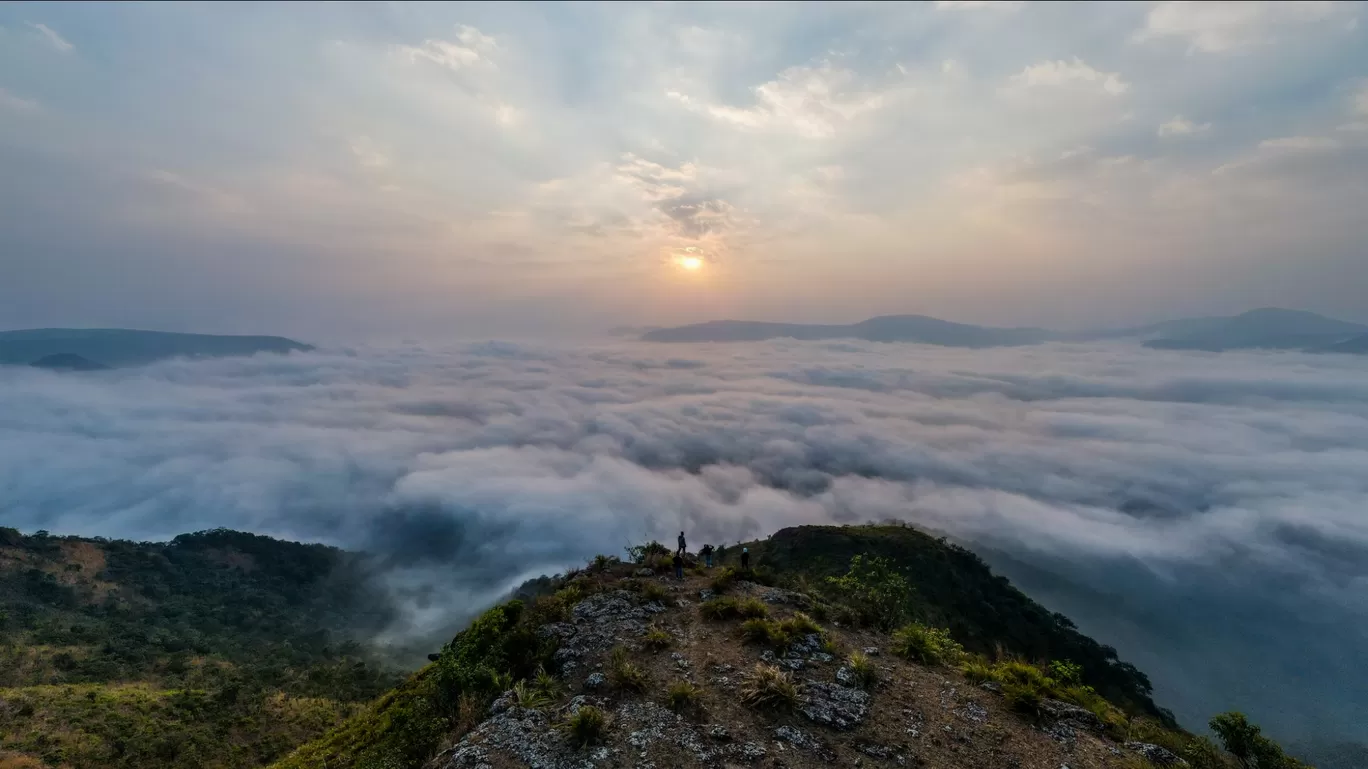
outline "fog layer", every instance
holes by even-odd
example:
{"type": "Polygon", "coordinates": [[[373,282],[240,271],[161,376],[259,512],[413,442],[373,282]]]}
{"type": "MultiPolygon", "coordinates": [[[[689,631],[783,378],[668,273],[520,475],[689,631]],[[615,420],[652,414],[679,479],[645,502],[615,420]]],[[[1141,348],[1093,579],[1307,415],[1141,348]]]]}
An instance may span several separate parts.
{"type": "Polygon", "coordinates": [[[659,348],[635,343],[565,349],[505,345],[337,350],[252,358],[172,362],[82,375],[0,366],[0,523],[23,529],[152,540],[216,525],[367,550],[383,559],[407,620],[391,637],[444,633],[523,578],[685,529],[693,545],[749,538],[801,523],[905,519],[970,543],[1030,593],[1152,675],[1156,700],[1194,727],[1218,710],[1243,708],[1280,737],[1368,737],[1368,701],[1360,690],[1368,645],[1368,358],[1281,353],[1182,353],[1082,344],[981,351],[894,344],[781,342],[659,348]]]}

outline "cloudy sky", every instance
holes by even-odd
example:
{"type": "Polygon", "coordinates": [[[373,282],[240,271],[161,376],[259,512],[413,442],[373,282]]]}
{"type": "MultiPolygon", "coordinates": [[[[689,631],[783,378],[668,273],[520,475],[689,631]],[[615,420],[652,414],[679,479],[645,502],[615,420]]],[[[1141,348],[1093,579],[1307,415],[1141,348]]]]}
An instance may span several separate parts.
{"type": "Polygon", "coordinates": [[[1081,327],[1284,305],[1368,321],[1368,21],[1363,3],[940,4],[289,5],[5,4],[0,20],[0,326],[111,325],[187,330],[281,332],[323,340],[371,334],[539,334],[724,318],[848,321],[878,313],[917,312],[970,322],[1081,327]]]}

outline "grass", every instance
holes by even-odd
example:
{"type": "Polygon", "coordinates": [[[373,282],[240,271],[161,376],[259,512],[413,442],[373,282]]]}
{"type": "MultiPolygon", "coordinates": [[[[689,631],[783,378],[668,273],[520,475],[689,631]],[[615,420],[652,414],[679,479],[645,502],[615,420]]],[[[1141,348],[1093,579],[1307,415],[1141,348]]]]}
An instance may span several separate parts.
{"type": "Polygon", "coordinates": [[[702,690],[688,681],[677,681],[668,688],[666,695],[666,701],[669,708],[677,713],[696,712],[701,708],[701,700],[702,690]]]}
{"type": "Polygon", "coordinates": [[[647,602],[659,602],[667,605],[671,602],[670,591],[658,582],[652,581],[641,582],[640,596],[647,602]]]}
{"type": "Polygon", "coordinates": [[[741,633],[744,640],[749,643],[753,643],[780,649],[788,646],[792,639],[791,635],[784,629],[780,623],[770,620],[756,618],[745,621],[741,626],[741,633]]]}
{"type": "Polygon", "coordinates": [[[737,612],[740,617],[749,619],[760,618],[767,618],[769,611],[768,607],[762,601],[752,598],[740,602],[737,606],[737,612]]]}
{"type": "Polygon", "coordinates": [[[699,608],[700,615],[706,620],[719,621],[740,617],[739,602],[734,598],[724,597],[711,599],[702,603],[699,608]]]}
{"type": "Polygon", "coordinates": [[[798,688],[789,674],[774,666],[758,663],[753,671],[744,677],[740,690],[741,702],[750,706],[765,709],[784,709],[793,707],[798,701],[798,688]]]}
{"type": "Polygon", "coordinates": [[[608,720],[606,714],[596,706],[583,705],[565,723],[564,728],[572,742],[578,747],[585,747],[602,742],[606,734],[608,726],[608,720]]]}
{"type": "Polygon", "coordinates": [[[993,667],[980,657],[973,657],[962,663],[959,669],[968,681],[973,684],[981,684],[994,679],[993,667]]]}
{"type": "Polygon", "coordinates": [[[795,637],[813,634],[822,635],[825,631],[819,624],[808,615],[802,612],[795,612],[791,617],[781,622],[782,629],[789,635],[795,637]]]}
{"type": "Polygon", "coordinates": [[[954,640],[946,629],[929,627],[918,623],[912,623],[901,628],[894,633],[892,639],[893,652],[902,657],[929,665],[956,664],[964,657],[964,648],[954,640]]]}
{"type": "Polygon", "coordinates": [[[856,684],[861,688],[867,690],[875,688],[880,680],[880,674],[868,656],[860,652],[854,652],[847,658],[846,663],[854,675],[856,684]]]}
{"type": "Polygon", "coordinates": [[[652,651],[661,651],[673,645],[674,641],[674,637],[667,631],[659,627],[651,627],[644,636],[643,643],[646,648],[652,651]]]}
{"type": "Polygon", "coordinates": [[[709,587],[717,594],[722,594],[728,591],[734,584],[737,578],[737,573],[735,569],[728,567],[722,567],[714,576],[710,582],[709,587]]]}
{"type": "Polygon", "coordinates": [[[607,677],[611,685],[616,689],[640,693],[644,692],[649,688],[650,682],[648,674],[639,666],[629,660],[626,649],[622,647],[615,647],[609,655],[607,677]]]}

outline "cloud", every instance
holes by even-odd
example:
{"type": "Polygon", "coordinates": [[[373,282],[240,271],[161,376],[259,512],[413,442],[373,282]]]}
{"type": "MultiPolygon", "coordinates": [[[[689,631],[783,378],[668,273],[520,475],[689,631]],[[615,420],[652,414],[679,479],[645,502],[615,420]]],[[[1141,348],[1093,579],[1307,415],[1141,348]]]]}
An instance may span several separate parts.
{"type": "Polygon", "coordinates": [[[436,39],[425,40],[420,46],[402,46],[400,50],[412,60],[424,59],[439,64],[456,72],[475,67],[487,67],[494,66],[491,57],[499,48],[494,38],[484,34],[474,27],[460,25],[455,41],[436,39]]]}
{"type": "Polygon", "coordinates": [[[282,357],[171,362],[89,375],[63,375],[20,367],[0,367],[0,488],[6,489],[6,525],[149,540],[218,525],[368,549],[384,564],[407,622],[390,633],[436,639],[523,578],[685,529],[693,542],[731,542],[801,523],[904,519],[968,542],[1038,597],[1152,675],[1158,699],[1194,726],[1218,710],[1239,707],[1283,739],[1309,733],[1363,737],[1368,707],[1353,686],[1365,664],[1368,605],[1368,476],[1368,358],[1284,353],[1186,354],[1107,345],[1061,345],[980,351],[857,342],[664,347],[625,343],[569,348],[496,343],[339,349],[282,357]]]}
{"type": "Polygon", "coordinates": [[[1026,5],[1024,0],[1019,1],[1015,0],[937,0],[935,8],[943,10],[960,9],[1016,10],[1026,5]]]}
{"type": "Polygon", "coordinates": [[[1219,53],[1271,42],[1276,32],[1291,24],[1313,22],[1327,18],[1336,12],[1335,3],[1310,1],[1288,2],[1252,2],[1160,2],[1151,7],[1147,15],[1145,28],[1136,36],[1139,41],[1176,38],[1188,41],[1190,52],[1219,53]]]}
{"type": "Polygon", "coordinates": [[[1126,92],[1129,88],[1129,84],[1122,80],[1118,73],[1109,73],[1096,70],[1075,56],[1071,61],[1060,60],[1046,61],[1031,65],[1011,77],[1013,83],[1027,88],[1042,87],[1056,88],[1081,84],[1098,87],[1107,94],[1115,96],[1126,92]]]}
{"type": "Polygon", "coordinates": [[[702,102],[678,90],[668,90],[667,96],[689,109],[699,111],[721,122],[742,129],[792,132],[809,139],[822,139],[834,137],[842,127],[859,117],[880,108],[885,102],[884,94],[859,87],[856,73],[827,61],[814,66],[791,67],[779,73],[778,77],[752,89],[755,99],[754,106],[742,108],[724,104],[702,102]]]}
{"type": "Polygon", "coordinates": [[[1288,136],[1268,139],[1261,141],[1258,146],[1260,150],[1287,151],[1304,151],[1333,150],[1338,148],[1340,144],[1337,140],[1327,137],[1305,136],[1288,136]]]}
{"type": "Polygon", "coordinates": [[[64,53],[69,52],[74,49],[74,45],[65,39],[57,32],[46,25],[41,23],[29,23],[29,26],[41,34],[54,49],[64,53]]]}
{"type": "Polygon", "coordinates": [[[387,154],[368,136],[359,136],[349,141],[349,146],[358,163],[365,168],[374,169],[384,169],[390,165],[390,160],[387,154]]]}
{"type": "Polygon", "coordinates": [[[1156,134],[1161,137],[1187,136],[1209,132],[1212,123],[1195,124],[1182,116],[1178,115],[1160,125],[1156,134]]]}
{"type": "Polygon", "coordinates": [[[20,97],[0,86],[0,108],[6,109],[18,112],[36,112],[40,110],[40,106],[38,102],[34,100],[20,97]]]}

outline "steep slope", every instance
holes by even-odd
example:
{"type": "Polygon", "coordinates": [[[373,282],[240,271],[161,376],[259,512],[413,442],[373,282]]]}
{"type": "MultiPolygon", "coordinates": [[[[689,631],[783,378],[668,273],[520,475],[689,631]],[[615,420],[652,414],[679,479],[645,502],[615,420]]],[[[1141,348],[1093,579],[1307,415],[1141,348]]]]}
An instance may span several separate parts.
{"type": "Polygon", "coordinates": [[[111,367],[140,365],[171,357],[216,357],[250,355],[261,352],[283,353],[313,349],[308,345],[282,337],[270,336],[229,336],[118,329],[31,329],[0,332],[0,363],[28,363],[53,356],[64,355],[81,357],[111,367]]]}
{"type": "Polygon", "coordinates": [[[958,347],[984,347],[1033,344],[1047,340],[1051,335],[1042,329],[1024,328],[993,328],[951,322],[925,316],[899,315],[872,318],[859,323],[844,325],[798,324],[745,321],[715,321],[673,328],[656,329],[641,336],[642,340],[657,342],[728,342],[786,338],[806,340],[850,338],[884,342],[909,342],[958,347]]]}
{"type": "MultiPolygon", "coordinates": [[[[1238,769],[1235,760],[1211,743],[1168,725],[1142,692],[1132,691],[1123,702],[1110,702],[1086,683],[1097,675],[1070,658],[1014,654],[991,643],[985,613],[1017,604],[1018,620],[1056,629],[1059,650],[1087,651],[1087,644],[1066,634],[1067,620],[1033,618],[1028,601],[965,554],[903,527],[799,527],[752,546],[756,571],[690,568],[684,580],[672,579],[665,549],[654,545],[633,550],[635,564],[599,557],[584,571],[528,584],[521,599],[493,608],[433,657],[433,663],[332,733],[297,750],[273,769],[566,767],[898,766],[973,767],[1139,767],[1176,765],[1180,757],[1198,769],[1238,769]],[[965,650],[949,632],[921,623],[980,602],[986,606],[961,628],[989,654],[965,650]],[[907,569],[869,552],[871,546],[895,554],[910,546],[907,569]],[[845,553],[861,549],[842,575],[821,579],[845,553]],[[949,604],[942,603],[952,583],[965,590],[949,604]],[[910,617],[920,620],[887,633],[910,617]]],[[[1259,737],[1267,768],[1301,766],[1259,737]]],[[[735,546],[719,556],[734,563],[735,546]]],[[[1117,664],[1103,652],[1104,667],[1117,664]]]]}
{"type": "Polygon", "coordinates": [[[1317,351],[1324,352],[1342,353],[1353,354],[1368,354],[1368,334],[1362,334],[1321,348],[1317,351]]]}
{"type": "Polygon", "coordinates": [[[336,630],[377,628],[385,621],[361,564],[354,556],[319,545],[303,545],[224,530],[184,535],[169,543],[140,543],[39,535],[23,536],[11,528],[0,530],[0,751],[73,768],[255,767],[326,731],[398,681],[395,675],[380,667],[336,630]]]}

